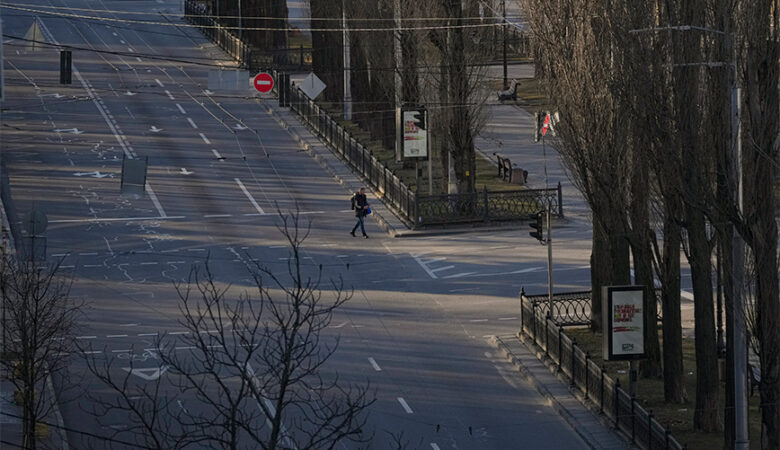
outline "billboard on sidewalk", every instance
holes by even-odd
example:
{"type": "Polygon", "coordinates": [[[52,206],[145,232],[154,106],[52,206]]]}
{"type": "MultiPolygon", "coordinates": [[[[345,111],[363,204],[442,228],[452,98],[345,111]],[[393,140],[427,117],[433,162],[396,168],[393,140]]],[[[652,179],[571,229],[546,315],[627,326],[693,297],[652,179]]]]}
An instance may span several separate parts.
{"type": "Polygon", "coordinates": [[[647,294],[645,286],[604,286],[602,298],[603,326],[603,356],[605,360],[623,360],[644,359],[646,355],[646,347],[647,331],[645,325],[645,317],[647,309],[647,294]]]}
{"type": "Polygon", "coordinates": [[[427,112],[425,108],[417,108],[413,109],[403,109],[401,114],[402,118],[403,157],[404,158],[427,158],[428,154],[427,133],[427,127],[426,122],[427,116],[427,112]]]}

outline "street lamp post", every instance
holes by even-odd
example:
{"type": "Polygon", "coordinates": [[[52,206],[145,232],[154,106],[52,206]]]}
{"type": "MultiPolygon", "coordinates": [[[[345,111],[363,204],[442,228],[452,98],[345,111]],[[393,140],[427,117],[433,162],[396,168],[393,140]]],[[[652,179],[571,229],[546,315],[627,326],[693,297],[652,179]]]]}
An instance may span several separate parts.
{"type": "Polygon", "coordinates": [[[507,30],[506,7],[506,0],[502,0],[502,10],[503,22],[502,26],[503,34],[503,83],[504,89],[508,89],[508,78],[507,55],[507,30]]]}
{"type": "MultiPolygon", "coordinates": [[[[744,243],[734,226],[732,232],[732,314],[730,325],[733,331],[733,342],[727,343],[732,348],[734,363],[733,374],[734,396],[734,419],[735,433],[734,450],[749,450],[747,383],[747,345],[745,311],[742,290],[744,271],[744,243]]],[[[740,116],[741,90],[738,86],[736,68],[736,54],[733,53],[731,62],[721,61],[675,64],[674,67],[702,66],[713,67],[726,67],[731,70],[732,80],[730,103],[731,131],[732,142],[731,142],[733,166],[732,175],[735,188],[734,201],[741,215],[743,211],[741,156],[741,123],[740,116]]],[[[736,52],[733,34],[705,27],[688,25],[660,27],[628,30],[632,34],[637,33],[667,31],[698,31],[723,35],[728,39],[732,52],[736,52]]]]}

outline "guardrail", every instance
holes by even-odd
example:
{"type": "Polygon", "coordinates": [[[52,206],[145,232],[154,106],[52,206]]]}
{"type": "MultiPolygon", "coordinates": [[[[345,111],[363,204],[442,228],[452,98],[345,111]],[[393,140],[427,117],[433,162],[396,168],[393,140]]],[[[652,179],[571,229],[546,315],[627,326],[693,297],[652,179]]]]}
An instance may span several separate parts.
{"type": "MultiPolygon", "coordinates": [[[[647,411],[620,386],[619,380],[614,380],[606,374],[606,369],[593,361],[588,354],[577,345],[576,341],[565,334],[563,324],[554,320],[547,315],[547,310],[536,306],[535,301],[521,293],[521,334],[533,339],[533,341],[570,381],[572,388],[576,388],[613,422],[615,427],[630,437],[632,443],[643,449],[655,449],[680,450],[688,448],[681,444],[672,436],[670,427],[664,428],[654,417],[652,411],[647,411]]],[[[567,293],[573,298],[581,297],[583,293],[567,293]]],[[[553,306],[553,311],[560,314],[560,310],[553,306]]]]}

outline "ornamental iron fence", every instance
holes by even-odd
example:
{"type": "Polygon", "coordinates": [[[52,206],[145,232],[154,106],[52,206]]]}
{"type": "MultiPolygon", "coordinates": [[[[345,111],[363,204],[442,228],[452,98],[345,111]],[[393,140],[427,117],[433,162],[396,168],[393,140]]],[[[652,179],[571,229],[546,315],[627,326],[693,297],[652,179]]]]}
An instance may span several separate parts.
{"type": "MultiPolygon", "coordinates": [[[[568,326],[590,325],[592,295],[592,291],[588,291],[577,291],[561,293],[555,293],[553,296],[552,309],[552,319],[557,325],[568,326]]],[[[549,294],[527,295],[521,291],[521,296],[528,301],[534,311],[538,310],[545,317],[550,307],[549,294]]],[[[656,289],[657,319],[660,323],[662,319],[661,289],[656,289]]]]}
{"type": "MultiPolygon", "coordinates": [[[[521,334],[533,340],[534,344],[542,349],[563,375],[570,380],[571,387],[577,389],[603,414],[611,420],[615,428],[630,437],[632,443],[643,449],[683,450],[688,447],[680,444],[672,435],[670,427],[663,427],[654,417],[651,411],[646,410],[620,386],[619,380],[614,380],[606,373],[606,369],[593,361],[590,356],[578,346],[575,339],[571,338],[565,333],[563,324],[547,316],[547,309],[540,308],[532,298],[521,293],[521,334]]],[[[585,293],[589,296],[589,292],[567,293],[562,303],[571,302],[570,306],[579,308],[585,293]]],[[[553,311],[558,314],[566,308],[560,309],[553,305],[553,311]]]]}

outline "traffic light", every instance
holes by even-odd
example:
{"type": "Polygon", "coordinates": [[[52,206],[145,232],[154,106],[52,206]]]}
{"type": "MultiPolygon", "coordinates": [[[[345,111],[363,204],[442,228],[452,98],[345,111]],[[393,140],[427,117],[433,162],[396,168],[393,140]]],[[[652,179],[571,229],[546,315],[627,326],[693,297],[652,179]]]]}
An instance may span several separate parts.
{"type": "Polygon", "coordinates": [[[543,233],[544,225],[543,223],[546,211],[542,210],[534,214],[530,214],[530,218],[534,221],[528,225],[535,230],[528,234],[533,237],[540,241],[540,242],[544,242],[544,231],[543,233]]]}
{"type": "Polygon", "coordinates": [[[413,115],[415,126],[416,126],[420,129],[425,130],[426,128],[426,123],[425,119],[426,113],[425,109],[420,109],[415,111],[413,115]]]}

